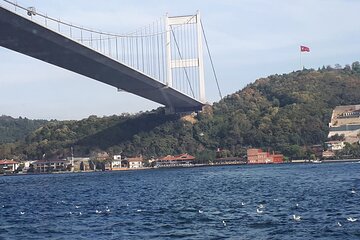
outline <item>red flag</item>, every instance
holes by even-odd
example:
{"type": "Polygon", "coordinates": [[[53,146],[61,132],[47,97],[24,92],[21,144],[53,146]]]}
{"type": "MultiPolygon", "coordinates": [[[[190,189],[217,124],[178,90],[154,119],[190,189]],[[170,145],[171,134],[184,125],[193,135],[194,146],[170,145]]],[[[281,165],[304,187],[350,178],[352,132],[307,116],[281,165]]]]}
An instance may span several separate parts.
{"type": "Polygon", "coordinates": [[[300,46],[300,51],[303,52],[310,52],[310,48],[305,46],[300,46]]]}

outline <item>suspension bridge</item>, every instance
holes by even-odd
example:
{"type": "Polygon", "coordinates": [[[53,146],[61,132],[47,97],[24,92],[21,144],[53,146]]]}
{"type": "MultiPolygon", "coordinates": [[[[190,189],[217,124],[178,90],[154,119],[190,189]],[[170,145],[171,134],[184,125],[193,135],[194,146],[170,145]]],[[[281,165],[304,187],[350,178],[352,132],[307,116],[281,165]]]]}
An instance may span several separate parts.
{"type": "MultiPolygon", "coordinates": [[[[206,102],[205,93],[205,84],[203,50],[204,39],[212,63],[211,55],[208,48],[205,34],[199,13],[192,15],[171,17],[167,16],[153,23],[126,34],[120,34],[101,31],[80,26],[51,17],[46,14],[39,12],[33,7],[23,7],[12,1],[4,0],[0,3],[0,46],[26,55],[74,72],[112,86],[121,91],[125,91],[145,98],[163,105],[172,113],[183,112],[200,111],[206,102]]],[[[216,74],[212,64],[213,72],[217,82],[216,74]]],[[[220,97],[221,93],[218,86],[220,97]]]]}

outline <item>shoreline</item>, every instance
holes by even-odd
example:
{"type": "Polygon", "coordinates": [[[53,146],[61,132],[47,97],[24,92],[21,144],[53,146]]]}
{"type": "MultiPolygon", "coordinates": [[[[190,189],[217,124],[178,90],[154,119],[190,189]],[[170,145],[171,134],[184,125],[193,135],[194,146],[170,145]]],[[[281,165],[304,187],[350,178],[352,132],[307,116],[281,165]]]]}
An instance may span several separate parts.
{"type": "Polygon", "coordinates": [[[308,164],[312,164],[317,165],[320,163],[360,163],[360,159],[342,159],[338,160],[323,160],[320,162],[312,162],[308,160],[297,160],[294,162],[277,163],[253,164],[236,163],[232,164],[199,164],[191,166],[166,167],[157,167],[159,168],[153,167],[133,169],[124,169],[126,168],[111,170],[103,171],[97,170],[99,171],[65,171],[61,172],[35,173],[16,173],[0,174],[0,177],[23,176],[41,175],[60,174],[68,174],[91,173],[100,173],[98,172],[107,173],[115,172],[130,171],[141,171],[148,170],[171,169],[185,169],[189,168],[210,167],[235,166],[248,166],[271,165],[281,165],[285,164],[287,165],[308,164]]]}
{"type": "Polygon", "coordinates": [[[308,164],[325,163],[338,163],[355,162],[360,162],[360,159],[337,159],[335,160],[331,159],[319,160],[319,162],[315,162],[310,160],[304,159],[300,159],[302,160],[294,160],[289,163],[295,164],[304,163],[308,164]]]}

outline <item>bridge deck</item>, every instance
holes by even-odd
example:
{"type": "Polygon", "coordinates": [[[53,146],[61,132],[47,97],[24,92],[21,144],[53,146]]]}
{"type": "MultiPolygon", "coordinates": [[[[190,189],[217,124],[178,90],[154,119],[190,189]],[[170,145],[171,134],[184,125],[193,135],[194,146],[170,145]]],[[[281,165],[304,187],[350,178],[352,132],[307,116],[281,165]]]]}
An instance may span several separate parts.
{"type": "Polygon", "coordinates": [[[0,6],[0,46],[4,47],[35,58],[60,67],[102,82],[161,104],[171,108],[177,112],[201,110],[203,104],[197,100],[174,89],[140,72],[68,38],[36,23],[17,14],[5,9],[0,6]]]}

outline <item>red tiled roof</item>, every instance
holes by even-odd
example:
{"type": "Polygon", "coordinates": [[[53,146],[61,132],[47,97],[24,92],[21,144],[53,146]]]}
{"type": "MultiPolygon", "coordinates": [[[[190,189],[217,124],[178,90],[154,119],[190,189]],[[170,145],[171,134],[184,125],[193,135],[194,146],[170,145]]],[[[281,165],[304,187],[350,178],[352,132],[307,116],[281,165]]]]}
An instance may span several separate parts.
{"type": "Polygon", "coordinates": [[[0,165],[7,164],[18,164],[18,162],[11,160],[0,160],[0,165]]]}
{"type": "Polygon", "coordinates": [[[141,157],[137,158],[128,158],[127,161],[130,162],[143,162],[143,158],[139,158],[141,157]]]}

